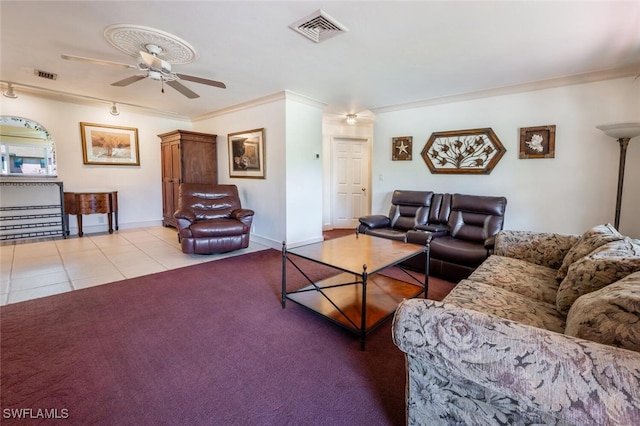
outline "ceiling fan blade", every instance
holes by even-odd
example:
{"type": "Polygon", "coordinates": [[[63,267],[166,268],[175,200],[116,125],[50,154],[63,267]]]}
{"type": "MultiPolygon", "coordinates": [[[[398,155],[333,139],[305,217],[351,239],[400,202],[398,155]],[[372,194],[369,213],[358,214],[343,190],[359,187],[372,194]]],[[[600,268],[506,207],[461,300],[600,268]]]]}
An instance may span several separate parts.
{"type": "Polygon", "coordinates": [[[117,67],[127,69],[138,69],[136,66],[122,63],[102,60],[90,58],[76,56],[66,55],[62,54],[61,57],[62,59],[79,61],[82,62],[86,62],[99,65],[104,65],[117,67]]]}
{"type": "Polygon", "coordinates": [[[192,99],[200,97],[199,96],[199,95],[192,91],[190,89],[183,85],[179,82],[175,80],[171,81],[167,81],[166,83],[173,88],[188,98],[192,99]]]}
{"type": "Polygon", "coordinates": [[[124,87],[141,80],[146,78],[146,76],[144,75],[133,75],[135,76],[131,76],[124,79],[111,84],[113,86],[124,87]]]}
{"type": "Polygon", "coordinates": [[[193,82],[221,88],[226,88],[225,84],[221,82],[202,78],[183,74],[176,73],[176,74],[180,79],[193,82]]]}
{"type": "Polygon", "coordinates": [[[144,65],[145,63],[149,69],[158,70],[166,74],[171,72],[171,64],[151,54],[144,51],[139,52],[144,65]]]}

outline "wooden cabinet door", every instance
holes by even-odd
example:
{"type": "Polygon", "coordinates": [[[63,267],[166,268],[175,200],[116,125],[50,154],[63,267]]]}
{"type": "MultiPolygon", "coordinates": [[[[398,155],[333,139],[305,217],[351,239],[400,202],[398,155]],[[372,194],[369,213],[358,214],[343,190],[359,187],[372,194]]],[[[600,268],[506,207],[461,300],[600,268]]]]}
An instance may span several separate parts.
{"type": "Polygon", "coordinates": [[[163,221],[165,226],[170,225],[174,226],[175,222],[173,216],[177,207],[179,185],[181,181],[181,171],[180,146],[179,142],[167,142],[161,144],[162,172],[163,212],[163,221]]]}

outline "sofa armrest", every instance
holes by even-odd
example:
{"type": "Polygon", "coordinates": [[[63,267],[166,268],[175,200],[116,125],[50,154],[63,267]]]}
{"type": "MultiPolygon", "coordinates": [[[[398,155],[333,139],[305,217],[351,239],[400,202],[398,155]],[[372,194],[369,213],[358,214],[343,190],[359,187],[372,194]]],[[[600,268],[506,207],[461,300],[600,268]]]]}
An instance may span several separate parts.
{"type": "Polygon", "coordinates": [[[416,225],[413,230],[418,230],[431,232],[435,234],[437,233],[439,237],[440,236],[448,234],[450,230],[450,227],[446,225],[438,224],[427,224],[423,225],[416,225]]]}
{"type": "Polygon", "coordinates": [[[495,247],[495,236],[493,236],[486,239],[485,238],[484,245],[485,249],[486,249],[491,253],[492,253],[495,247]]]}
{"type": "Polygon", "coordinates": [[[458,377],[463,377],[481,386],[491,394],[502,395],[524,403],[529,408],[550,414],[564,424],[635,424],[640,417],[640,353],[568,336],[440,302],[412,298],[401,303],[394,317],[393,342],[406,354],[424,363],[424,368],[440,368],[458,377]]]}
{"type": "Polygon", "coordinates": [[[359,218],[359,222],[367,227],[372,229],[379,228],[390,227],[391,223],[390,219],[386,216],[382,215],[370,215],[372,216],[367,216],[359,218]]]}
{"type": "Polygon", "coordinates": [[[580,236],[564,234],[527,231],[522,231],[502,230],[496,236],[495,241],[494,254],[518,259],[555,269],[559,269],[565,256],[572,246],[579,240],[580,236]]]}

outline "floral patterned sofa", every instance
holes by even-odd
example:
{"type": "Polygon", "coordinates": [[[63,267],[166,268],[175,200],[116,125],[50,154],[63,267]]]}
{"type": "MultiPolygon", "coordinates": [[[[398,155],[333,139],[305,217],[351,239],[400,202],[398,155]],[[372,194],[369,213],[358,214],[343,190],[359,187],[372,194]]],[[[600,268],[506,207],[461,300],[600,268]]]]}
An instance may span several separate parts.
{"type": "Polygon", "coordinates": [[[394,342],[407,356],[407,423],[411,425],[525,425],[640,425],[640,241],[622,236],[609,224],[595,227],[581,236],[519,231],[502,231],[497,235],[494,253],[467,279],[460,282],[442,302],[420,299],[405,300],[401,303],[394,317],[393,334],[394,342]]]}

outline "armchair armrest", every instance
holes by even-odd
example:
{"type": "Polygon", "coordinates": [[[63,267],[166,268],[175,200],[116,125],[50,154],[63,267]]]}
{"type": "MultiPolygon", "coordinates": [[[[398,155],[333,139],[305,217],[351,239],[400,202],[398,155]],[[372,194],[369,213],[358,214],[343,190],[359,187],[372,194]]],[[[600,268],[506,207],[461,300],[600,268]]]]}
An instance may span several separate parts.
{"type": "Polygon", "coordinates": [[[444,303],[421,299],[411,299],[402,302],[395,314],[393,328],[393,342],[412,359],[424,364],[424,369],[438,368],[482,386],[490,394],[501,395],[523,404],[529,409],[549,413],[562,424],[635,424],[640,416],[640,353],[572,337],[444,303]]]}
{"type": "Polygon", "coordinates": [[[565,256],[570,249],[580,238],[578,235],[574,235],[526,231],[520,231],[502,230],[496,236],[494,254],[518,259],[559,270],[565,256]]]}
{"type": "Polygon", "coordinates": [[[191,223],[195,222],[196,218],[195,213],[189,210],[183,209],[178,209],[174,214],[174,218],[180,220],[178,219],[183,219],[191,223]]]}
{"type": "Polygon", "coordinates": [[[359,218],[359,222],[369,228],[381,228],[388,227],[392,224],[390,220],[387,216],[381,215],[370,215],[372,216],[367,216],[359,218]]]}
{"type": "Polygon", "coordinates": [[[243,218],[251,216],[254,216],[255,212],[253,210],[247,209],[237,209],[232,211],[230,216],[233,218],[241,220],[243,218]]]}
{"type": "Polygon", "coordinates": [[[242,222],[247,226],[250,228],[255,213],[253,210],[240,208],[242,209],[237,209],[232,211],[230,215],[230,217],[238,220],[242,222]]]}

